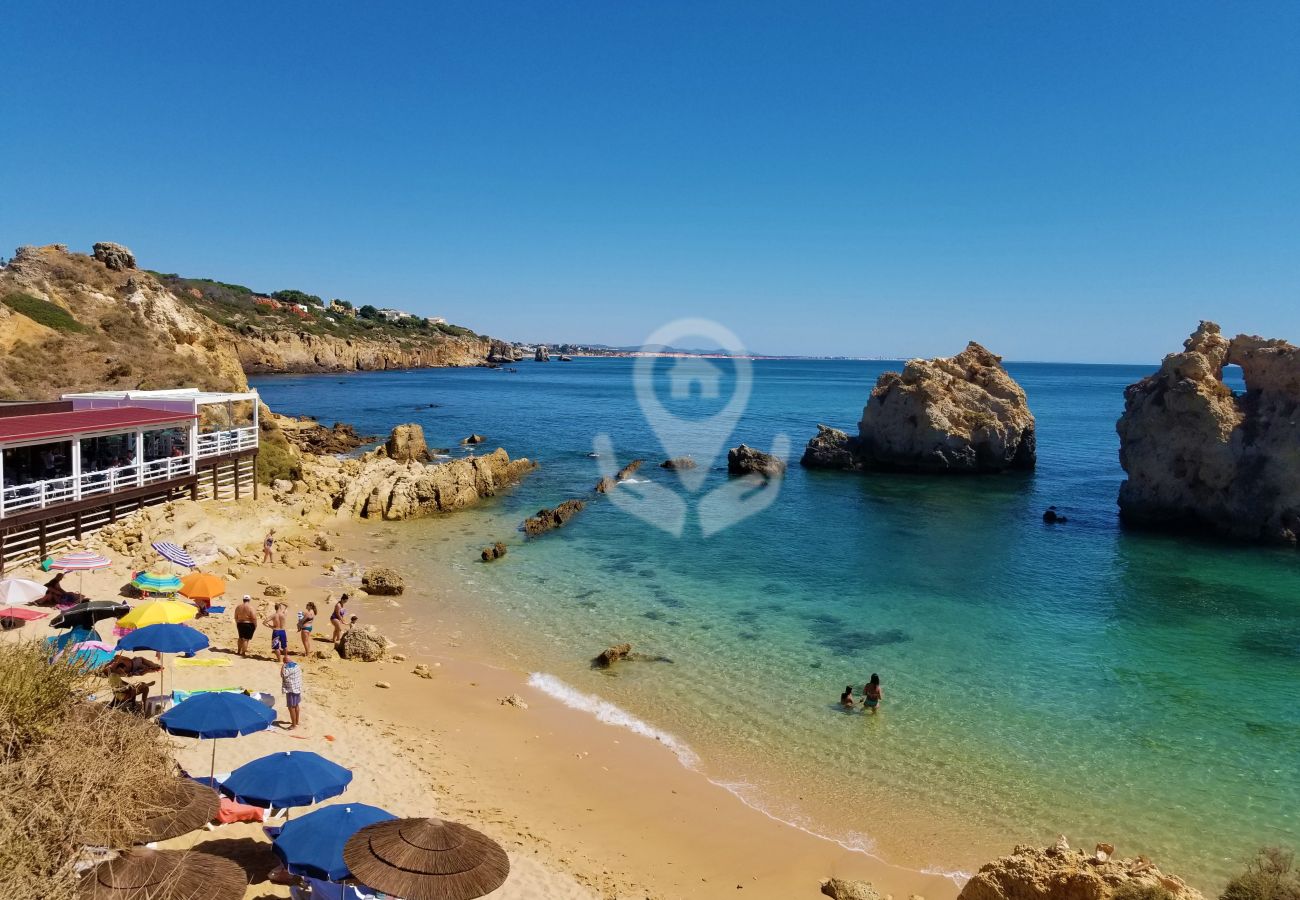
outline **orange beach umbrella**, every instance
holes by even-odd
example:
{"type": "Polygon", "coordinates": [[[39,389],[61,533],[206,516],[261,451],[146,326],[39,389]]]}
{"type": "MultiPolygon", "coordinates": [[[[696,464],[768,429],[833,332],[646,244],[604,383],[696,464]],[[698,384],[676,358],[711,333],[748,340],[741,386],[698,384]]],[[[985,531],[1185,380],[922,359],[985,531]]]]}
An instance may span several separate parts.
{"type": "Polygon", "coordinates": [[[195,600],[211,600],[224,594],[226,589],[226,584],[224,580],[214,575],[203,573],[193,573],[183,578],[180,592],[183,596],[195,600]]]}

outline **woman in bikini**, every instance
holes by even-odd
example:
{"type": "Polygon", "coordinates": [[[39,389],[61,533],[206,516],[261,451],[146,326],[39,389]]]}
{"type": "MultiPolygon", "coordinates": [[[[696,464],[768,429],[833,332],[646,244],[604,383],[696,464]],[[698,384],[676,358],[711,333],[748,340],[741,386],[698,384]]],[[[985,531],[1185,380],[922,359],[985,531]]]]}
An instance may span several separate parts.
{"type": "Polygon", "coordinates": [[[307,602],[304,613],[300,614],[298,621],[298,632],[302,645],[304,658],[310,656],[310,645],[313,626],[317,613],[317,608],[314,602],[307,602]]]}
{"type": "Polygon", "coordinates": [[[339,601],[335,604],[330,616],[330,621],[333,628],[332,642],[336,644],[341,640],[345,625],[345,619],[347,614],[346,605],[349,598],[348,594],[344,593],[341,597],[339,601]]]}
{"type": "Polygon", "coordinates": [[[863,711],[874,715],[878,712],[879,706],[883,698],[883,691],[879,674],[872,673],[869,682],[863,687],[863,711]]]}

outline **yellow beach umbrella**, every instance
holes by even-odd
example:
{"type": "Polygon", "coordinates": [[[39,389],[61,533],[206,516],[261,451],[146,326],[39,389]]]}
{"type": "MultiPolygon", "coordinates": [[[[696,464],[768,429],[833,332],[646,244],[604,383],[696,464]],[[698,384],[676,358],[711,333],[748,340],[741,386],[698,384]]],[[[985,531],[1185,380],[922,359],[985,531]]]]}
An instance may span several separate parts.
{"type": "Polygon", "coordinates": [[[197,600],[211,600],[223,595],[226,589],[226,584],[224,580],[214,575],[203,573],[193,573],[182,578],[182,586],[180,592],[183,596],[197,600]]]}
{"type": "Polygon", "coordinates": [[[125,628],[137,628],[157,624],[177,624],[194,618],[198,611],[193,605],[173,600],[158,600],[140,604],[119,620],[118,625],[125,628]]]}

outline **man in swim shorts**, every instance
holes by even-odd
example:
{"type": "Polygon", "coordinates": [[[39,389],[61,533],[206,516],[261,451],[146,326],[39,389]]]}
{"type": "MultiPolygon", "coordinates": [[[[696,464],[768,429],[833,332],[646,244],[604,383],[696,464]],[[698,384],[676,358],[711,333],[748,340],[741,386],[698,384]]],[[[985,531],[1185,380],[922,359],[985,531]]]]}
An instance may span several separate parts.
{"type": "Polygon", "coordinates": [[[285,627],[285,620],[287,607],[285,603],[277,602],[271,615],[263,624],[271,628],[271,651],[283,660],[287,658],[287,633],[285,627]]]}
{"type": "Polygon", "coordinates": [[[246,594],[235,608],[234,615],[238,635],[237,654],[242,657],[246,656],[250,641],[254,634],[257,626],[257,615],[252,603],[252,597],[246,594]]]}

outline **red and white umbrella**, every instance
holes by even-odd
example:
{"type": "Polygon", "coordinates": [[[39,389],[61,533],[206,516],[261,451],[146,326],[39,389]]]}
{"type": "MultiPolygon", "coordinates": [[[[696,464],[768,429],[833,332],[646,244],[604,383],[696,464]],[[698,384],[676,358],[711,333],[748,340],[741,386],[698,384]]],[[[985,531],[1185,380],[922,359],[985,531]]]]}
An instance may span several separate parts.
{"type": "Polygon", "coordinates": [[[66,572],[75,571],[81,573],[78,592],[84,595],[84,572],[104,569],[111,565],[111,561],[102,555],[91,551],[75,551],[58,558],[51,564],[50,568],[66,572]]]}

